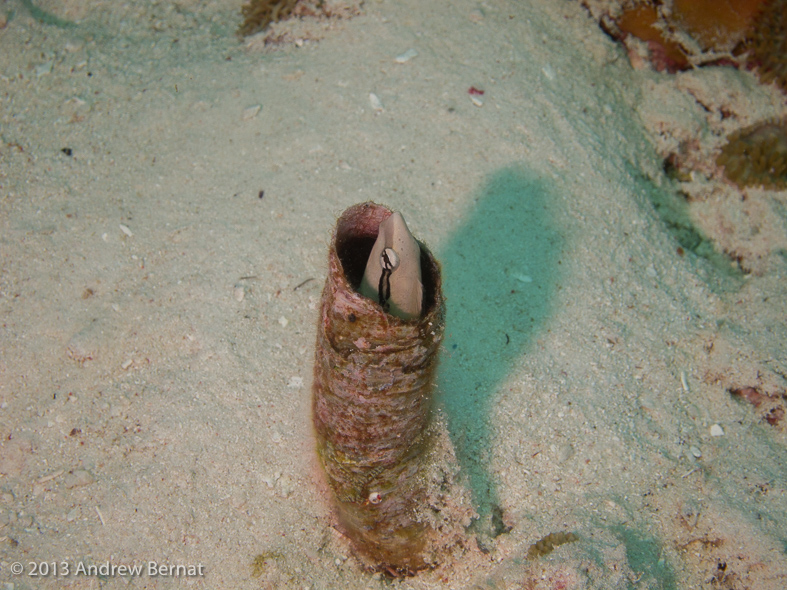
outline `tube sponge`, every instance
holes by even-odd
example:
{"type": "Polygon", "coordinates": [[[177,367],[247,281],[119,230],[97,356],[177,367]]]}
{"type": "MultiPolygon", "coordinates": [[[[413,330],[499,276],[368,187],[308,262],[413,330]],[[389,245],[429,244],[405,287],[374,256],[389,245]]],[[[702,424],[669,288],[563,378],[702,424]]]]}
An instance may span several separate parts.
{"type": "Polygon", "coordinates": [[[431,565],[426,553],[429,525],[418,515],[428,503],[427,460],[430,443],[433,378],[444,330],[444,306],[439,265],[425,246],[415,241],[423,286],[423,304],[419,317],[404,319],[386,311],[376,298],[364,296],[359,290],[372,249],[385,221],[394,215],[388,208],[370,202],[352,206],[339,217],[329,251],[329,268],[321,302],[316,348],[313,390],[313,418],[319,455],[342,531],[359,553],[382,569],[399,574],[413,572],[431,565]]]}

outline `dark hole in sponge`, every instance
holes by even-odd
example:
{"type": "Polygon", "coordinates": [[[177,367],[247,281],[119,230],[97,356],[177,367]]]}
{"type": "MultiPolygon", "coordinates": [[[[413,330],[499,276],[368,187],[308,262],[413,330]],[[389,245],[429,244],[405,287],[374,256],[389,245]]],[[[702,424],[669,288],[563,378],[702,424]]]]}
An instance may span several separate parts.
{"type": "MultiPolygon", "coordinates": [[[[337,252],[347,279],[350,284],[355,290],[359,289],[370,253],[377,237],[361,236],[338,236],[337,241],[337,252]]],[[[423,308],[422,315],[431,311],[436,303],[436,286],[439,279],[439,267],[422,244],[419,241],[420,253],[420,259],[423,289],[423,308]]]]}

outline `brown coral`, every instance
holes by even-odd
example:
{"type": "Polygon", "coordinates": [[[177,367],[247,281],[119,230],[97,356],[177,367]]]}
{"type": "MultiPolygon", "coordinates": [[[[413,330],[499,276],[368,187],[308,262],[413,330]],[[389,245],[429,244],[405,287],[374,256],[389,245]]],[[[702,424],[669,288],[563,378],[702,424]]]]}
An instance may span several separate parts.
{"type": "Polygon", "coordinates": [[[700,44],[703,50],[730,51],[745,38],[754,20],[762,6],[768,0],[673,0],[671,20],[688,33],[700,44]]]}
{"type": "Polygon", "coordinates": [[[781,190],[787,188],[787,120],[766,121],[741,130],[731,135],[716,160],[717,165],[724,167],[724,173],[726,177],[740,187],[749,186],[761,186],[772,189],[781,190]]]}
{"type": "Polygon", "coordinates": [[[763,83],[775,83],[787,92],[787,0],[674,0],[665,6],[656,0],[632,0],[623,2],[622,10],[618,16],[602,15],[600,25],[614,38],[624,40],[630,35],[646,43],[651,63],[659,71],[667,70],[672,73],[687,69],[692,65],[740,65],[744,63],[757,70],[763,83]],[[686,37],[693,39],[699,47],[700,54],[692,43],[686,43],[686,37]]]}
{"type": "Polygon", "coordinates": [[[238,35],[243,36],[247,36],[263,30],[272,22],[278,22],[286,18],[291,15],[298,0],[249,0],[249,2],[243,5],[241,10],[244,20],[238,30],[238,35]]]}
{"type": "Polygon", "coordinates": [[[619,18],[615,21],[622,38],[631,35],[642,41],[646,42],[652,63],[658,71],[666,70],[672,73],[689,68],[685,53],[680,45],[665,36],[659,14],[656,7],[648,3],[631,6],[625,9],[619,18]]]}
{"type": "Polygon", "coordinates": [[[558,532],[556,533],[550,533],[529,547],[527,557],[532,560],[549,554],[556,548],[564,544],[577,541],[580,538],[572,532],[558,532]]]}
{"type": "Polygon", "coordinates": [[[750,63],[755,66],[762,82],[767,83],[774,83],[787,93],[787,0],[772,0],[767,2],[755,21],[752,31],[747,41],[747,46],[751,51],[750,63]]]}

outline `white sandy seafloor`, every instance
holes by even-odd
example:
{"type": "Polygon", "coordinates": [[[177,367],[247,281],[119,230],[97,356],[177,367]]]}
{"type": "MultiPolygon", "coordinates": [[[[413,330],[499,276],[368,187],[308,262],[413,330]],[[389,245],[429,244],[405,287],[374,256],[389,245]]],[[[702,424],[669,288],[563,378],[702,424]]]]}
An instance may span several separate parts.
{"type": "Polygon", "coordinates": [[[279,24],[284,43],[266,49],[260,37],[237,40],[240,0],[107,1],[3,0],[0,8],[0,279],[0,589],[36,588],[538,588],[777,590],[787,587],[786,423],[769,424],[761,411],[781,407],[786,383],[787,198],[783,192],[736,189],[713,174],[712,155],[734,128],[785,113],[784,95],[731,68],[711,68],[670,76],[632,67],[628,58],[576,1],[365,1],[354,18],[279,24]],[[479,518],[464,542],[438,568],[399,580],[364,571],[334,527],[327,496],[318,482],[310,418],[310,387],[317,311],[332,224],[345,207],[370,198],[402,211],[412,230],[442,259],[449,315],[439,380],[439,404],[479,518]],[[661,160],[674,144],[690,141],[708,165],[682,187],[663,173],[661,160]],[[203,567],[203,574],[187,577],[87,575],[87,566],[149,564],[203,567]],[[528,560],[529,545],[555,532],[574,532],[579,540],[528,560]],[[732,397],[729,390],[748,386],[770,397],[760,409],[732,397]],[[31,562],[59,563],[58,576],[31,577],[31,562]],[[678,248],[686,232],[704,239],[694,251],[678,248]],[[58,18],[44,23],[31,17],[30,5],[58,18]]]}

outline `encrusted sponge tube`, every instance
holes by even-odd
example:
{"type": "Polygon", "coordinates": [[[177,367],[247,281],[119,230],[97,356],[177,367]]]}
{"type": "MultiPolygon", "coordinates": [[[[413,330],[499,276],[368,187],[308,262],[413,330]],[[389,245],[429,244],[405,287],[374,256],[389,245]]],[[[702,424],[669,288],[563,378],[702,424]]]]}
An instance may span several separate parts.
{"type": "Polygon", "coordinates": [[[433,376],[444,329],[444,308],[439,265],[425,246],[419,243],[423,300],[420,316],[404,320],[386,311],[386,304],[358,292],[381,223],[393,214],[388,208],[369,202],[349,207],[338,220],[330,246],[328,274],[322,297],[317,338],[313,393],[313,415],[318,453],[332,493],[341,528],[358,552],[377,567],[401,574],[411,573],[430,565],[424,553],[426,525],[417,514],[426,502],[427,486],[423,472],[425,454],[429,441],[433,376]]]}

